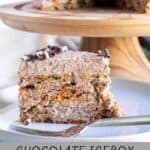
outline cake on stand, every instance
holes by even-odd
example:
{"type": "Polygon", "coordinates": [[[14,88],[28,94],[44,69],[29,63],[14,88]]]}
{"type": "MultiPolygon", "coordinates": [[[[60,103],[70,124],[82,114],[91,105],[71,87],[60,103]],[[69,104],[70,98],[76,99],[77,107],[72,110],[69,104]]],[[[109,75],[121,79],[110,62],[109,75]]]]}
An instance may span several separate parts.
{"type": "Polygon", "coordinates": [[[87,51],[96,51],[99,49],[109,48],[111,55],[111,61],[112,75],[124,77],[130,79],[139,80],[150,81],[150,63],[147,59],[142,50],[137,37],[140,36],[150,36],[150,14],[140,14],[135,12],[124,10],[115,9],[109,8],[100,8],[82,9],[76,10],[54,11],[44,12],[33,8],[31,2],[22,2],[20,3],[15,3],[3,6],[0,9],[0,16],[4,23],[14,28],[26,31],[47,34],[63,35],[80,36],[82,37],[80,49],[87,51]]]}

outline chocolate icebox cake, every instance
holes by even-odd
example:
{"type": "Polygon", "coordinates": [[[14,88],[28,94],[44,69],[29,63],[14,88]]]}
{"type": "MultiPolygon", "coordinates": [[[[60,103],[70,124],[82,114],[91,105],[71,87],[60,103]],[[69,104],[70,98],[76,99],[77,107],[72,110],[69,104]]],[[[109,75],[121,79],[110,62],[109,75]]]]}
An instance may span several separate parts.
{"type": "Polygon", "coordinates": [[[48,11],[49,10],[58,10],[73,9],[82,8],[87,7],[85,8],[93,6],[93,0],[32,0],[33,5],[34,7],[39,9],[48,11]]]}
{"type": "Polygon", "coordinates": [[[112,117],[118,117],[121,115],[119,106],[115,99],[109,90],[110,86],[110,71],[109,64],[110,56],[108,50],[103,50],[96,53],[68,50],[66,46],[62,47],[48,46],[46,48],[39,50],[32,54],[26,55],[21,59],[21,64],[19,70],[19,95],[20,117],[20,122],[25,123],[29,120],[33,122],[41,122],[64,123],[88,123],[93,121],[96,119],[112,117]]]}

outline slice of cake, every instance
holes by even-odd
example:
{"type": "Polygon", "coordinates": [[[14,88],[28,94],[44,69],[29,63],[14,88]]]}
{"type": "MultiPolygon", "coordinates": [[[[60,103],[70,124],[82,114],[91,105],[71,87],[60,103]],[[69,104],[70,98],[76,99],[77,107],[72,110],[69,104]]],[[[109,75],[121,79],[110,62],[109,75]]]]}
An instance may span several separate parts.
{"type": "Polygon", "coordinates": [[[118,2],[118,6],[122,8],[134,9],[135,10],[139,12],[141,12],[150,13],[150,0],[117,0],[118,2]]]}
{"type": "Polygon", "coordinates": [[[58,10],[71,9],[75,9],[80,8],[89,7],[93,6],[93,0],[31,0],[33,1],[33,5],[34,7],[39,9],[48,11],[49,10],[58,10]]]}
{"type": "Polygon", "coordinates": [[[110,86],[110,73],[109,62],[110,56],[107,50],[100,51],[97,53],[83,52],[77,51],[67,50],[67,47],[63,47],[47,46],[46,48],[39,50],[34,53],[29,55],[25,55],[22,59],[19,71],[19,93],[20,115],[20,119],[22,123],[26,123],[29,119],[33,122],[43,122],[66,123],[88,123],[96,119],[110,117],[116,117],[120,116],[120,111],[119,106],[112,95],[109,90],[110,86]]]}

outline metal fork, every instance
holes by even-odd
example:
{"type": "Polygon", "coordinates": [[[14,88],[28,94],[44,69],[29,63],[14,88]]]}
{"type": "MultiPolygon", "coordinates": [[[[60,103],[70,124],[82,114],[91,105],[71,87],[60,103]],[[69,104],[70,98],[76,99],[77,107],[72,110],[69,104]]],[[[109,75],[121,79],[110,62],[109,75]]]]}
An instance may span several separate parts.
{"type": "Polygon", "coordinates": [[[115,126],[121,126],[138,125],[150,125],[150,115],[144,115],[146,116],[142,116],[124,117],[117,118],[105,119],[101,119],[94,122],[90,124],[81,124],[73,125],[73,126],[68,128],[61,131],[44,131],[36,129],[31,129],[27,128],[24,126],[19,126],[15,124],[13,124],[9,127],[12,129],[16,131],[21,132],[26,134],[35,135],[43,136],[60,137],[69,137],[73,136],[78,135],[82,132],[86,130],[90,127],[98,127],[115,126]]]}

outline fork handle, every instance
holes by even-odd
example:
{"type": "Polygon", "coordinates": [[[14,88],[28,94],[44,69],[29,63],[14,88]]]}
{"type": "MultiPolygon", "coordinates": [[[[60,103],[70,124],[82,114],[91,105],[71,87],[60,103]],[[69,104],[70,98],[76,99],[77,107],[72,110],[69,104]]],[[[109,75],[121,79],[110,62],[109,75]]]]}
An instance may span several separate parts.
{"type": "Polygon", "coordinates": [[[149,124],[150,126],[150,115],[143,115],[145,116],[140,116],[124,117],[117,118],[105,119],[101,119],[96,121],[89,125],[91,127],[95,127],[110,126],[121,126],[136,125],[147,125],[149,124]]]}

